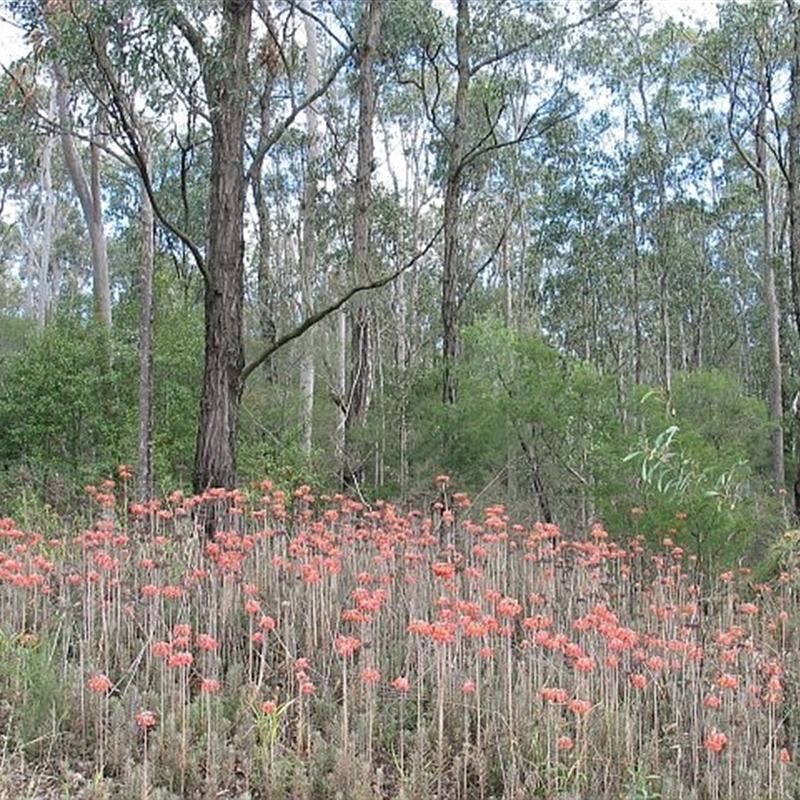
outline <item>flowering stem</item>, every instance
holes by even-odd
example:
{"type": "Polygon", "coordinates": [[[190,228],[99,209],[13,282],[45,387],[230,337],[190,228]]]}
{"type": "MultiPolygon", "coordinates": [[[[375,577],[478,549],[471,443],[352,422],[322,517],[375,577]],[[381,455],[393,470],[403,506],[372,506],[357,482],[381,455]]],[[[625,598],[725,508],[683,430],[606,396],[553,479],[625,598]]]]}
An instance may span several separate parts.
{"type": "Polygon", "coordinates": [[[212,702],[211,693],[207,692],[205,697],[206,717],[206,774],[207,780],[210,786],[214,785],[212,772],[214,768],[215,761],[213,751],[213,736],[212,713],[212,702]]]}
{"type": "Polygon", "coordinates": [[[373,759],[373,744],[374,728],[375,706],[375,691],[374,686],[370,685],[366,687],[367,695],[367,764],[371,771],[373,759]]]}
{"type": "Polygon", "coordinates": [[[405,697],[402,697],[400,705],[399,744],[399,766],[400,780],[401,786],[404,779],[405,773],[405,716],[406,704],[405,697]]]}
{"type": "Polygon", "coordinates": [[[444,755],[444,709],[445,679],[444,658],[445,650],[444,646],[440,646],[438,650],[437,656],[437,797],[443,797],[442,790],[444,755]]]}
{"type": "Polygon", "coordinates": [[[342,679],[343,685],[342,732],[342,745],[344,754],[346,759],[350,749],[349,744],[349,706],[348,697],[349,693],[348,688],[348,660],[346,656],[343,660],[343,668],[342,679]]]}
{"type": "Polygon", "coordinates": [[[146,728],[143,733],[144,740],[143,753],[143,768],[141,792],[141,800],[148,800],[149,794],[149,733],[146,728]]]}

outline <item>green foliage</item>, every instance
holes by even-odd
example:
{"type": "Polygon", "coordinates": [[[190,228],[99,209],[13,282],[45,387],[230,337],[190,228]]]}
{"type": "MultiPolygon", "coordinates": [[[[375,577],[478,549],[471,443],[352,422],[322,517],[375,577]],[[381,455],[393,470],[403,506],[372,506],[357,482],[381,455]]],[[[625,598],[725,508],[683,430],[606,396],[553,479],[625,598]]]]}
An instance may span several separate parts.
{"type": "Polygon", "coordinates": [[[336,474],[327,475],[328,480],[321,483],[318,479],[322,472],[320,465],[325,459],[317,450],[309,454],[303,452],[298,421],[299,398],[297,390],[278,384],[261,383],[256,379],[247,387],[242,405],[242,414],[239,433],[238,470],[242,483],[259,481],[267,477],[274,481],[279,488],[291,490],[302,484],[333,485],[336,479],[336,474]]]}
{"type": "Polygon", "coordinates": [[[135,417],[135,380],[131,381],[132,350],[120,347],[112,354],[111,345],[100,330],[70,322],[61,322],[30,342],[24,353],[10,360],[0,377],[0,460],[11,483],[5,490],[14,491],[14,483],[20,479],[37,488],[48,502],[66,499],[58,493],[72,491],[75,485],[111,471],[129,455],[126,440],[135,417]]]}
{"type": "MultiPolygon", "coordinates": [[[[35,329],[31,320],[12,315],[0,314],[0,370],[6,362],[24,349],[27,340],[32,334],[35,329]]],[[[4,296],[4,292],[0,291],[0,296],[4,296]]]]}
{"type": "Polygon", "coordinates": [[[10,744],[22,747],[28,755],[37,756],[48,754],[53,745],[64,715],[67,699],[59,672],[60,665],[55,662],[53,652],[44,640],[28,635],[9,635],[0,630],[0,680],[5,688],[3,702],[1,706],[3,716],[9,715],[13,720],[9,719],[6,727],[15,731],[19,740],[10,744]]]}
{"type": "Polygon", "coordinates": [[[764,402],[746,396],[737,381],[720,371],[677,373],[669,405],[660,390],[640,386],[621,407],[617,381],[584,362],[563,358],[539,336],[513,332],[491,315],[465,329],[458,378],[458,405],[443,407],[436,393],[438,375],[429,370],[416,384],[412,400],[414,439],[412,462],[420,466],[419,483],[438,468],[454,475],[468,492],[499,498],[540,518],[546,510],[568,530],[600,519],[615,535],[642,534],[652,546],[668,536],[707,563],[727,565],[752,554],[760,539],[783,528],[781,504],[765,490],[769,466],[769,425],[764,402]]]}
{"type": "MultiPolygon", "coordinates": [[[[128,313],[130,329],[120,325],[110,343],[98,329],[65,318],[30,339],[25,349],[0,363],[0,493],[6,507],[28,516],[29,509],[45,502],[63,511],[73,507],[76,488],[114,472],[118,464],[136,462],[138,426],[138,356],[134,344],[135,313],[128,313]]],[[[190,483],[202,370],[202,320],[194,310],[180,306],[163,309],[156,322],[156,344],[154,360],[154,452],[157,475],[162,487],[185,487],[190,483]]]]}
{"type": "Polygon", "coordinates": [[[185,489],[190,486],[197,428],[197,413],[202,382],[203,336],[203,322],[199,313],[188,305],[178,304],[161,310],[156,319],[155,332],[153,412],[154,410],[154,459],[156,476],[159,486],[166,491],[177,486],[185,489]]]}
{"type": "Polygon", "coordinates": [[[800,574],[800,529],[784,531],[782,535],[773,539],[764,557],[759,561],[754,576],[754,582],[773,580],[780,575],[791,576],[795,585],[800,574]]]}
{"type": "Polygon", "coordinates": [[[766,528],[777,532],[783,523],[776,504],[757,503],[754,498],[765,494],[759,464],[768,470],[769,424],[763,402],[745,396],[735,380],[719,372],[697,372],[677,376],[671,405],[658,390],[642,393],[638,410],[632,409],[642,430],[639,443],[622,461],[628,469],[628,490],[609,514],[617,527],[624,524],[626,511],[630,523],[653,544],[666,535],[698,555],[705,567],[711,563],[728,566],[747,555],[757,543],[756,536],[766,528]]]}
{"type": "MultiPolygon", "coordinates": [[[[750,170],[742,165],[761,98],[755,77],[763,59],[771,87],[787,85],[790,25],[776,3],[722,3],[718,29],[705,31],[657,15],[647,3],[614,12],[567,34],[559,3],[511,4],[498,16],[496,3],[474,1],[468,26],[470,78],[460,179],[458,405],[444,406],[439,393],[439,255],[427,252],[403,278],[403,304],[389,287],[372,295],[377,317],[374,362],[380,381],[365,425],[349,433],[348,445],[365,458],[376,496],[429,487],[432,474],[450,472],[459,486],[532,516],[549,514],[571,532],[599,518],[622,537],[633,529],[654,543],[667,534],[686,546],[733,559],[746,551],[752,532],[781,530],[779,502],[767,487],[770,435],[760,397],[769,382],[768,335],[758,258],[763,207],[750,170]],[[663,377],[667,345],[673,362],[695,371],[676,375],[669,403],[652,389],[663,377]],[[403,366],[392,351],[394,334],[405,337],[403,366]],[[699,369],[711,365],[738,373],[742,386],[723,373],[699,369]],[[745,151],[731,146],[730,133],[741,136],[745,151]],[[597,112],[587,94],[608,99],[597,112]],[[410,448],[401,451],[401,422],[410,448]]],[[[123,95],[140,99],[153,150],[152,182],[161,212],[205,250],[211,133],[199,66],[170,5],[77,1],[61,9],[28,0],[6,3],[32,37],[38,56],[0,79],[3,108],[1,162],[7,222],[0,223],[0,291],[4,304],[0,340],[0,499],[30,515],[72,497],[73,488],[136,458],[138,299],[139,177],[128,165],[102,157],[102,190],[114,299],[114,341],[110,345],[73,318],[39,337],[20,317],[35,307],[46,191],[57,197],[50,261],[58,312],[87,317],[90,278],[84,225],[56,146],[53,151],[51,191],[43,179],[43,120],[52,119],[50,65],[63,64],[70,78],[76,141],[85,143],[99,122],[111,152],[119,152],[120,120],[97,113],[110,99],[92,45],[102,44],[123,95]]],[[[376,273],[409,260],[442,219],[438,191],[450,164],[456,83],[455,17],[427,0],[397,0],[382,25],[376,69],[381,90],[377,115],[395,184],[390,192],[375,175],[371,245],[376,273]]],[[[351,163],[356,126],[358,57],[350,59],[317,106],[323,120],[316,215],[318,275],[306,282],[296,246],[307,152],[303,125],[289,125],[271,146],[252,188],[263,197],[262,213],[248,230],[248,296],[258,300],[252,332],[265,309],[280,332],[292,328],[298,309],[347,287],[353,207],[351,163]]],[[[190,485],[203,369],[202,281],[185,246],[160,225],[156,243],[155,468],[162,489],[190,485]]],[[[294,360],[282,358],[273,384],[253,375],[243,395],[238,465],[243,483],[268,475],[283,485],[337,483],[337,409],[320,388],[314,412],[314,453],[303,452],[294,360]]],[[[254,81],[264,88],[248,107],[248,141],[279,134],[302,98],[303,47],[293,36],[302,17],[291,3],[253,45],[254,81]]],[[[327,36],[359,39],[363,2],[318,4],[322,76],[342,49],[327,36]]],[[[185,4],[185,21],[208,37],[205,71],[212,76],[221,64],[214,3],[185,4]]],[[[787,116],[778,91],[770,150],[779,154],[787,116]]],[[[345,345],[328,330],[318,341],[320,367],[345,345]]],[[[786,355],[797,349],[795,332],[781,331],[786,355]]],[[[786,387],[798,383],[787,356],[786,387]]]]}
{"type": "Polygon", "coordinates": [[[426,404],[420,404],[421,398],[415,396],[417,441],[412,459],[432,466],[439,450],[442,468],[456,476],[466,490],[475,493],[490,489],[495,497],[502,491],[507,501],[530,507],[530,486],[536,476],[544,485],[545,501],[562,521],[574,521],[570,516],[595,490],[595,472],[613,475],[620,430],[616,417],[614,383],[585,363],[565,360],[539,336],[522,334],[509,330],[501,320],[490,316],[463,330],[463,355],[458,372],[458,405],[444,408],[428,391],[426,404]]]}

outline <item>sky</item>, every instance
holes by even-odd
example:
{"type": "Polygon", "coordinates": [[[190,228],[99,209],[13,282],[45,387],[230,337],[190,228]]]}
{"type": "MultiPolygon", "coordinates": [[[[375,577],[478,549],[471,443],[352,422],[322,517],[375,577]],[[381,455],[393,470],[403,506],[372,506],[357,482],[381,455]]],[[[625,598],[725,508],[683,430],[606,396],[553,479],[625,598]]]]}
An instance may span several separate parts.
{"type": "Polygon", "coordinates": [[[26,54],[27,48],[19,31],[10,21],[5,11],[0,11],[0,65],[7,66],[14,61],[26,54]]]}
{"type": "Polygon", "coordinates": [[[695,22],[703,21],[710,22],[716,18],[717,0],[653,0],[653,6],[657,13],[659,12],[664,16],[673,15],[678,21],[695,22]]]}

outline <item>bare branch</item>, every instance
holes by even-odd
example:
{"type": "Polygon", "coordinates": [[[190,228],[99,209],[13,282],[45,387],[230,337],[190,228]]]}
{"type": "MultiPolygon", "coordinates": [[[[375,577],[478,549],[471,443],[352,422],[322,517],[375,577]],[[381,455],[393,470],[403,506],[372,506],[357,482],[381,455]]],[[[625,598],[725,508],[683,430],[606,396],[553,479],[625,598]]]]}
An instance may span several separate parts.
{"type": "Polygon", "coordinates": [[[141,179],[146,193],[156,216],[163,227],[182,242],[192,254],[198,269],[205,280],[209,281],[203,254],[193,239],[170,220],[161,206],[154,190],[147,162],[143,155],[136,127],[139,122],[131,100],[120,84],[107,53],[99,45],[95,36],[89,36],[97,63],[111,92],[111,97],[116,116],[122,128],[130,148],[130,153],[141,179]]]}
{"type": "Polygon", "coordinates": [[[287,344],[303,335],[307,331],[339,309],[355,296],[360,293],[377,289],[390,284],[409,269],[431,250],[443,229],[441,224],[434,234],[421,250],[414,255],[409,261],[393,272],[379,279],[353,287],[341,297],[329,305],[311,314],[299,324],[268,347],[245,367],[241,376],[243,385],[250,375],[273,354],[287,344]]]}
{"type": "Polygon", "coordinates": [[[257,175],[264,158],[269,149],[281,138],[300,113],[326,93],[347,61],[355,51],[355,44],[346,50],[335,63],[331,72],[324,82],[320,85],[319,89],[307,97],[303,101],[293,108],[280,124],[267,136],[263,134],[252,155],[252,163],[245,176],[248,181],[252,181],[257,175]]]}

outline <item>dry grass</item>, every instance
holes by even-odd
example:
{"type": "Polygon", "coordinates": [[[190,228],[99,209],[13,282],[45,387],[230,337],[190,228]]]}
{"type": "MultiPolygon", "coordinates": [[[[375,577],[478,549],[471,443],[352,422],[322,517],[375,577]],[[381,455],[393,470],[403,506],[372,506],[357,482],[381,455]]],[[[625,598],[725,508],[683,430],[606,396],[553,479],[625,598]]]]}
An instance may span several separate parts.
{"type": "Polygon", "coordinates": [[[314,498],[306,486],[289,498],[266,483],[247,492],[212,492],[201,498],[170,497],[163,505],[127,505],[123,483],[91,490],[95,521],[82,532],[20,530],[10,519],[0,522],[0,797],[168,798],[177,797],[303,798],[449,798],[779,798],[800,796],[797,766],[797,575],[789,570],[769,585],[753,585],[745,570],[703,582],[694,572],[694,560],[669,541],[658,555],[646,552],[639,541],[616,546],[600,526],[574,540],[551,526],[516,527],[498,506],[477,512],[441,480],[442,504],[428,516],[380,504],[370,510],[344,497],[314,498]],[[196,533],[210,509],[228,508],[213,542],[196,533]]]}

